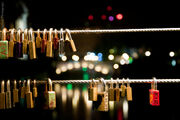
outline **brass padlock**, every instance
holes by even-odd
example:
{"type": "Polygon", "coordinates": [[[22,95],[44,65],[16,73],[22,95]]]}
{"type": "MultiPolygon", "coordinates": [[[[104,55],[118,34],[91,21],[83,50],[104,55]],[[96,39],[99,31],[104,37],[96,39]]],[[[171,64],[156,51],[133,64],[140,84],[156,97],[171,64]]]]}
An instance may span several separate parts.
{"type": "Polygon", "coordinates": [[[23,54],[27,54],[27,50],[28,42],[29,38],[28,40],[28,29],[25,29],[24,32],[24,38],[22,42],[23,44],[23,54]]]}
{"type": "Polygon", "coordinates": [[[125,97],[126,93],[126,87],[124,83],[124,78],[122,81],[122,84],[120,88],[121,90],[121,97],[125,97]]]}
{"type": "Polygon", "coordinates": [[[52,49],[53,51],[52,46],[52,28],[50,28],[49,33],[49,38],[47,42],[46,56],[49,57],[53,57],[53,54],[52,49]]]}
{"type": "Polygon", "coordinates": [[[26,96],[27,108],[32,109],[30,108],[34,108],[34,104],[33,100],[32,93],[30,90],[30,80],[27,80],[27,89],[26,96]]]}
{"type": "Polygon", "coordinates": [[[45,53],[46,52],[46,48],[47,36],[46,31],[47,33],[47,29],[44,29],[43,34],[43,38],[41,44],[41,53],[45,53]]]}
{"type": "Polygon", "coordinates": [[[108,96],[109,100],[110,101],[114,101],[115,99],[115,93],[113,85],[113,82],[111,78],[110,87],[108,90],[109,98],[108,96]]]}
{"type": "Polygon", "coordinates": [[[36,59],[36,48],[34,38],[34,34],[32,29],[30,29],[29,32],[29,40],[30,38],[29,43],[29,53],[30,59],[36,59]]]}
{"type": "Polygon", "coordinates": [[[36,45],[36,48],[41,48],[41,42],[42,40],[40,34],[40,29],[37,30],[36,45]]]}
{"type": "Polygon", "coordinates": [[[36,80],[34,80],[33,83],[33,97],[36,98],[37,98],[38,95],[36,83],[36,80]]]}
{"type": "Polygon", "coordinates": [[[16,103],[20,102],[19,101],[19,97],[18,92],[19,90],[17,88],[17,84],[16,80],[14,80],[14,84],[13,93],[13,107],[15,107],[16,103]]]}
{"type": "Polygon", "coordinates": [[[94,81],[93,79],[91,83],[90,81],[90,85],[88,89],[88,97],[90,101],[97,101],[97,86],[95,82],[94,81]]]}
{"type": "Polygon", "coordinates": [[[115,95],[115,101],[120,101],[120,90],[118,81],[116,82],[115,95]]]}
{"type": "Polygon", "coordinates": [[[21,88],[21,98],[25,99],[23,98],[25,98],[26,90],[26,84],[25,86],[26,82],[26,79],[25,81],[24,79],[23,84],[21,88]]]}
{"type": "Polygon", "coordinates": [[[57,50],[58,49],[59,41],[57,29],[54,30],[55,36],[53,40],[53,46],[54,50],[57,50]]]}
{"type": "Polygon", "coordinates": [[[132,88],[130,86],[129,79],[127,79],[127,99],[128,101],[132,101],[132,88]]]}
{"type": "Polygon", "coordinates": [[[10,84],[10,80],[7,81],[7,85],[6,98],[6,109],[8,109],[12,108],[11,97],[10,84]]]}
{"type": "Polygon", "coordinates": [[[14,57],[14,38],[15,40],[14,34],[14,30],[16,29],[12,29],[10,35],[9,48],[8,53],[9,51],[8,56],[9,57],[14,57]]]}
{"type": "Polygon", "coordinates": [[[7,30],[5,27],[2,32],[2,40],[0,42],[0,59],[8,59],[8,41],[6,39],[6,34],[7,30]]]}
{"type": "Polygon", "coordinates": [[[55,109],[56,107],[56,95],[55,91],[52,90],[52,84],[51,79],[48,78],[49,91],[48,89],[47,91],[47,85],[46,83],[46,88],[44,94],[45,100],[45,104],[44,108],[47,109],[55,109]]]}
{"type": "Polygon", "coordinates": [[[66,40],[68,40],[69,41],[73,52],[76,52],[77,50],[75,44],[73,40],[69,29],[64,30],[66,31],[66,40]]]}
{"type": "Polygon", "coordinates": [[[1,81],[1,87],[0,100],[0,109],[5,109],[5,98],[4,85],[4,81],[5,80],[1,81]]]}
{"type": "Polygon", "coordinates": [[[21,37],[22,37],[21,33],[21,29],[18,29],[17,34],[17,40],[14,46],[14,55],[16,58],[20,58],[23,57],[22,50],[23,45],[21,41],[22,41],[21,37]]]}

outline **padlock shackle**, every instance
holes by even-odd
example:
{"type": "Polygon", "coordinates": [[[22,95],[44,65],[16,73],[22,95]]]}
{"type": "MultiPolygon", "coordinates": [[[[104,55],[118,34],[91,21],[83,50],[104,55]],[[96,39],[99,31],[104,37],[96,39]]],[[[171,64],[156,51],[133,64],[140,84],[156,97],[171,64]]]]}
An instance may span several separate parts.
{"type": "Polygon", "coordinates": [[[7,91],[10,91],[10,80],[7,80],[6,84],[7,86],[7,91]]]}
{"type": "Polygon", "coordinates": [[[15,79],[14,82],[14,89],[17,89],[17,83],[15,79]]]}
{"type": "Polygon", "coordinates": [[[63,28],[61,28],[60,31],[60,41],[63,41],[64,43],[64,37],[63,28]]]}
{"type": "Polygon", "coordinates": [[[71,39],[72,41],[72,37],[69,29],[65,29],[65,32],[66,34],[70,41],[71,39]]]}
{"type": "Polygon", "coordinates": [[[14,41],[14,33],[15,29],[13,29],[15,28],[11,29],[10,37],[10,41],[14,41]]]}
{"type": "Polygon", "coordinates": [[[1,93],[4,93],[4,83],[5,85],[4,81],[5,80],[1,81],[1,93]]]}
{"type": "Polygon", "coordinates": [[[130,87],[129,78],[125,79],[127,80],[127,87],[130,87]]]}
{"type": "Polygon", "coordinates": [[[24,39],[28,40],[28,29],[25,29],[24,32],[24,39]]]}
{"type": "Polygon", "coordinates": [[[18,29],[17,34],[17,42],[21,42],[21,29],[18,29]]]}
{"type": "Polygon", "coordinates": [[[54,31],[54,34],[57,39],[58,37],[58,33],[56,28],[54,31]]]}
{"type": "Polygon", "coordinates": [[[36,87],[36,80],[33,80],[33,87],[36,87]]]}
{"type": "Polygon", "coordinates": [[[29,39],[32,43],[34,40],[34,35],[32,27],[30,30],[29,28],[29,39]]]}
{"type": "Polygon", "coordinates": [[[49,90],[49,91],[53,91],[52,88],[52,82],[50,78],[48,78],[49,90]]]}
{"type": "Polygon", "coordinates": [[[111,88],[113,88],[113,78],[111,78],[110,87],[111,88]]]}
{"type": "Polygon", "coordinates": [[[38,29],[37,32],[37,36],[40,37],[40,29],[38,29]]]}
{"type": "Polygon", "coordinates": [[[43,34],[43,40],[47,40],[47,29],[44,29],[43,34]]]}
{"type": "Polygon", "coordinates": [[[3,28],[2,35],[2,41],[6,41],[6,36],[7,28],[3,28]]]}
{"type": "Polygon", "coordinates": [[[52,41],[52,34],[53,28],[50,28],[49,31],[49,36],[48,41],[52,41]]]}
{"type": "Polygon", "coordinates": [[[30,92],[30,80],[27,80],[27,92],[30,92]]]}

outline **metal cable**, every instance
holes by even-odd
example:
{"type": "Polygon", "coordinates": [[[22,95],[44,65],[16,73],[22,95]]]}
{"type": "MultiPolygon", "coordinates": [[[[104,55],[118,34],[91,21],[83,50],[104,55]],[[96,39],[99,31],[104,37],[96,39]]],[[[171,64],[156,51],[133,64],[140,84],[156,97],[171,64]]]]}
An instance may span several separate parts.
{"type": "MultiPolygon", "coordinates": [[[[105,29],[89,30],[85,29],[87,30],[70,30],[71,34],[75,34],[86,33],[113,33],[128,32],[165,32],[176,31],[180,31],[180,28],[143,28],[141,29],[105,29]]],[[[32,31],[35,33],[38,33],[38,31],[32,31]]],[[[59,33],[60,33],[60,30],[56,31],[59,33]]],[[[41,33],[43,33],[43,31],[39,31],[41,33]]],[[[10,32],[9,30],[6,32],[10,32]]],[[[65,33],[65,31],[62,32],[65,33]]],[[[2,32],[1,30],[0,32],[2,32]]],[[[15,32],[17,32],[16,30],[15,32]]],[[[23,30],[22,32],[24,32],[23,30]]]]}
{"type": "MultiPolygon", "coordinates": [[[[122,82],[127,83],[150,83],[154,81],[153,79],[128,79],[130,80],[122,79],[112,80],[112,81],[108,79],[107,81],[107,79],[105,80],[104,80],[106,84],[112,83],[111,82],[115,83],[119,82],[117,83],[124,83],[122,82]]],[[[70,84],[68,83],[77,84],[83,84],[92,82],[92,80],[52,80],[53,84],[70,84]]],[[[180,83],[180,79],[157,79],[155,80],[159,83],[180,83]]],[[[44,84],[48,81],[42,81],[38,80],[37,83],[38,84],[44,84]]],[[[95,83],[100,82],[100,80],[94,80],[95,83]]]]}

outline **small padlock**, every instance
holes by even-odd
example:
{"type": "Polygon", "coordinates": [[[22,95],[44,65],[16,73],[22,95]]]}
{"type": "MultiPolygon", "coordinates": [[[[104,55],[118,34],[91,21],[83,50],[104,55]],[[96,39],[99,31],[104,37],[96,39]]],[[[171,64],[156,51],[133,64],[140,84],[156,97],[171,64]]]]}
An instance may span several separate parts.
{"type": "Polygon", "coordinates": [[[10,85],[10,80],[7,81],[7,85],[6,98],[6,109],[8,109],[12,108],[11,100],[11,96],[10,85]]]}
{"type": "Polygon", "coordinates": [[[5,80],[1,81],[1,87],[0,100],[0,109],[5,109],[6,108],[5,105],[5,98],[4,85],[4,81],[5,80]]]}
{"type": "Polygon", "coordinates": [[[109,98],[108,96],[109,100],[110,101],[114,101],[115,99],[115,93],[113,85],[113,82],[111,78],[110,87],[108,90],[108,92],[109,98]]]}
{"type": "Polygon", "coordinates": [[[126,93],[126,87],[124,83],[124,78],[122,81],[122,84],[120,88],[121,90],[121,97],[125,97],[126,93]]]}
{"type": "Polygon", "coordinates": [[[5,27],[2,32],[2,40],[0,42],[0,59],[8,59],[8,41],[6,39],[6,34],[7,30],[5,27]]]}
{"type": "Polygon", "coordinates": [[[36,83],[36,80],[34,80],[33,83],[33,97],[36,98],[37,98],[38,95],[36,83]]]}
{"type": "Polygon", "coordinates": [[[14,84],[13,93],[13,107],[15,107],[16,103],[20,102],[19,101],[19,97],[18,92],[19,90],[17,88],[17,84],[16,80],[14,80],[14,84]]]}
{"type": "Polygon", "coordinates": [[[24,38],[22,42],[23,44],[23,54],[27,54],[28,40],[28,29],[25,29],[24,32],[24,38]]]}
{"type": "Polygon", "coordinates": [[[14,57],[14,38],[15,40],[14,35],[14,30],[16,29],[12,29],[10,35],[9,48],[8,53],[9,51],[8,56],[9,57],[14,57]]]}
{"type": "Polygon", "coordinates": [[[130,86],[129,79],[127,79],[127,99],[128,101],[132,101],[132,88],[130,86]]]}
{"type": "Polygon", "coordinates": [[[41,48],[41,42],[42,40],[40,34],[40,29],[37,30],[36,45],[36,48],[41,48]]]}
{"type": "Polygon", "coordinates": [[[32,29],[30,29],[29,32],[29,40],[30,38],[29,45],[29,53],[30,59],[36,59],[36,48],[34,38],[34,34],[32,29]]]}
{"type": "Polygon", "coordinates": [[[46,49],[46,45],[47,37],[46,31],[47,33],[47,29],[44,29],[43,34],[43,38],[41,44],[41,53],[45,53],[46,49]]]}
{"type": "Polygon", "coordinates": [[[24,80],[22,84],[22,87],[21,85],[21,81],[19,81],[20,89],[20,103],[21,107],[25,107],[25,97],[26,91],[26,87],[25,83],[26,85],[26,80],[24,80]]]}
{"type": "Polygon", "coordinates": [[[58,52],[59,50],[59,56],[61,57],[65,55],[64,46],[64,38],[63,29],[61,27],[60,33],[60,35],[59,48],[58,52]]]}
{"type": "Polygon", "coordinates": [[[115,101],[120,101],[120,90],[118,81],[116,82],[115,95],[115,101]]]}
{"type": "Polygon", "coordinates": [[[52,28],[50,28],[49,33],[49,38],[47,42],[46,56],[47,57],[53,57],[53,54],[52,49],[53,51],[52,46],[52,28]]]}
{"type": "Polygon", "coordinates": [[[76,52],[77,50],[75,44],[73,40],[69,29],[64,30],[66,31],[66,38],[68,39],[65,39],[69,41],[73,52],[76,52]]]}
{"type": "Polygon", "coordinates": [[[150,88],[149,93],[150,97],[149,95],[150,99],[150,105],[155,106],[159,106],[160,105],[159,98],[159,90],[157,90],[157,82],[155,78],[153,78],[154,80],[151,84],[151,90],[150,88]]]}
{"type": "Polygon", "coordinates": [[[94,81],[93,79],[91,83],[90,81],[90,85],[88,89],[88,97],[90,101],[97,101],[97,86],[95,82],[94,81]]]}
{"type": "Polygon", "coordinates": [[[55,91],[52,90],[52,84],[51,79],[48,78],[49,92],[47,89],[47,85],[46,83],[46,88],[44,94],[45,100],[45,104],[44,108],[47,109],[55,109],[56,107],[56,95],[55,91]]]}
{"type": "Polygon", "coordinates": [[[53,46],[54,50],[57,50],[59,45],[59,40],[58,36],[57,29],[54,30],[55,36],[53,40],[53,46]]]}
{"type": "Polygon", "coordinates": [[[30,108],[28,109],[34,108],[34,104],[33,100],[32,93],[30,90],[30,80],[27,80],[27,86],[26,99],[27,108],[30,108]]]}
{"type": "Polygon", "coordinates": [[[21,41],[21,30],[20,28],[17,32],[17,40],[14,46],[14,54],[16,58],[20,58],[24,56],[22,56],[23,54],[22,53],[22,49],[23,45],[21,41]]]}

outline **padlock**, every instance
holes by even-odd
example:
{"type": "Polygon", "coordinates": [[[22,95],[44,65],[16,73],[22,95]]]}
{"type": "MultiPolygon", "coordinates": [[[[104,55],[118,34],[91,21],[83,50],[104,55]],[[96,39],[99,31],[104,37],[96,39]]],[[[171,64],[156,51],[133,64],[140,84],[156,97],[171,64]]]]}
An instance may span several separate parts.
{"type": "Polygon", "coordinates": [[[48,89],[47,91],[47,82],[46,84],[46,88],[44,94],[45,100],[45,104],[44,109],[55,109],[56,107],[56,95],[55,91],[52,90],[52,84],[51,79],[48,78],[49,91],[48,89]]]}
{"type": "Polygon", "coordinates": [[[14,84],[13,93],[13,107],[14,107],[17,105],[15,104],[19,102],[19,97],[18,92],[19,90],[17,88],[17,84],[16,80],[14,80],[14,84]]]}
{"type": "Polygon", "coordinates": [[[33,83],[33,97],[36,98],[37,98],[38,95],[36,83],[36,80],[34,80],[33,83]]]}
{"type": "Polygon", "coordinates": [[[4,85],[4,81],[5,80],[1,81],[1,87],[0,100],[0,109],[5,109],[6,108],[5,105],[5,98],[4,85]]]}
{"type": "Polygon", "coordinates": [[[113,81],[111,77],[110,88],[109,87],[108,92],[109,98],[108,96],[109,100],[110,101],[114,101],[115,99],[115,93],[113,85],[113,81]]]}
{"type": "Polygon", "coordinates": [[[153,78],[154,80],[151,84],[151,90],[150,88],[149,93],[150,97],[149,95],[150,99],[150,105],[155,106],[159,106],[160,105],[159,98],[159,90],[157,90],[157,82],[155,78],[153,78]]]}
{"type": "Polygon", "coordinates": [[[21,41],[21,30],[20,28],[17,32],[17,40],[14,46],[14,55],[16,58],[20,58],[23,57],[22,50],[23,45],[21,41]]]}
{"type": "Polygon", "coordinates": [[[27,80],[27,86],[26,99],[27,108],[31,109],[34,108],[34,104],[33,100],[32,93],[30,90],[30,80],[27,80]]]}
{"type": "Polygon", "coordinates": [[[61,57],[65,55],[64,46],[64,38],[63,29],[61,27],[60,31],[60,35],[59,48],[58,52],[59,50],[59,56],[61,57]]]}
{"type": "Polygon", "coordinates": [[[115,101],[120,101],[120,90],[118,81],[116,82],[115,95],[115,101]]]}
{"type": "Polygon", "coordinates": [[[29,53],[30,59],[36,59],[36,48],[34,38],[34,34],[32,29],[30,29],[29,32],[29,40],[30,38],[29,43],[29,53]]]}
{"type": "Polygon", "coordinates": [[[41,42],[42,40],[40,34],[40,29],[37,30],[36,45],[36,48],[41,48],[41,42]]]}
{"type": "Polygon", "coordinates": [[[14,34],[14,30],[16,29],[12,29],[10,35],[9,48],[8,53],[9,51],[8,56],[9,57],[14,57],[14,38],[15,40],[14,34]]]}
{"type": "Polygon", "coordinates": [[[43,34],[43,38],[41,44],[41,53],[45,53],[46,49],[46,45],[47,37],[46,31],[47,33],[47,29],[44,29],[43,34]]]}
{"type": "Polygon", "coordinates": [[[129,79],[127,79],[127,101],[132,101],[132,88],[130,86],[129,79]]]}
{"type": "Polygon", "coordinates": [[[124,78],[122,81],[122,84],[120,88],[121,90],[121,97],[125,97],[126,93],[126,87],[124,83],[124,78]]]}
{"type": "Polygon", "coordinates": [[[47,57],[53,57],[53,54],[52,49],[53,51],[52,46],[52,28],[50,28],[49,33],[49,38],[47,42],[46,56],[47,57]]]}
{"type": "Polygon", "coordinates": [[[2,32],[2,40],[0,42],[0,59],[8,59],[8,41],[6,39],[6,34],[7,30],[5,27],[2,32]]]}
{"type": "Polygon", "coordinates": [[[66,38],[68,39],[65,39],[69,41],[73,52],[76,52],[77,50],[73,39],[72,38],[71,34],[69,29],[64,30],[66,31],[66,38]]]}
{"type": "Polygon", "coordinates": [[[28,37],[28,29],[25,29],[24,32],[24,38],[22,42],[23,44],[23,54],[27,54],[28,40],[29,40],[28,37]]]}
{"type": "Polygon", "coordinates": [[[6,109],[8,109],[12,108],[11,97],[10,84],[10,80],[7,81],[7,85],[6,98],[6,109]]]}
{"type": "Polygon", "coordinates": [[[57,50],[59,45],[59,40],[58,36],[57,29],[54,30],[55,36],[53,40],[53,46],[54,50],[57,50]]]}
{"type": "Polygon", "coordinates": [[[19,83],[20,87],[20,101],[19,99],[20,103],[20,105],[23,109],[25,106],[25,101],[26,87],[26,81],[25,79],[22,83],[20,79],[19,83]],[[22,85],[21,86],[21,84],[22,84],[22,85]]]}
{"type": "Polygon", "coordinates": [[[100,84],[102,84],[97,86],[99,87],[100,86],[104,88],[99,88],[98,93],[98,100],[97,101],[93,101],[93,109],[98,111],[107,112],[109,108],[107,107],[109,106],[108,102],[109,104],[108,99],[108,92],[105,81],[103,81],[105,80],[101,78],[100,80],[100,84]],[[103,87],[102,85],[103,83],[103,87]]]}
{"type": "Polygon", "coordinates": [[[90,101],[97,101],[97,86],[93,79],[92,78],[92,82],[90,82],[90,85],[88,89],[88,97],[90,101]]]}

